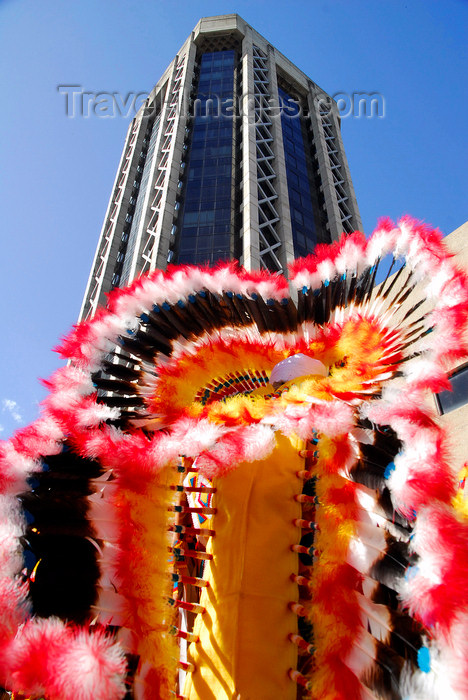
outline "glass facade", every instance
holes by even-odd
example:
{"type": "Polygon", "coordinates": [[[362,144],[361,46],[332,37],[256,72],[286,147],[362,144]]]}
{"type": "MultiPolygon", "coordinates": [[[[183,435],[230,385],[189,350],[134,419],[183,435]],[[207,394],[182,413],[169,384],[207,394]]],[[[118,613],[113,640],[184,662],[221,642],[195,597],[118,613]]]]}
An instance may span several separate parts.
{"type": "Polygon", "coordinates": [[[286,169],[293,239],[295,256],[299,257],[307,255],[313,251],[317,243],[317,236],[316,232],[310,182],[310,176],[307,161],[302,120],[299,106],[296,100],[286,93],[283,89],[278,88],[281,111],[281,121],[286,169]]]}
{"type": "Polygon", "coordinates": [[[340,138],[336,107],[309,114],[307,106],[318,96],[325,106],[329,97],[289,66],[274,47],[241,21],[230,16],[228,21],[202,19],[168,67],[133,120],[127,136],[80,313],[80,319],[92,317],[98,305],[106,302],[106,294],[113,288],[131,282],[133,278],[169,263],[215,263],[219,260],[238,260],[247,267],[282,271],[292,253],[305,255],[318,243],[331,242],[345,231],[360,228],[360,220],[340,138]],[[303,108],[298,119],[290,118],[288,105],[297,95],[303,108]],[[287,109],[278,114],[278,91],[287,109]]]}
{"type": "Polygon", "coordinates": [[[233,177],[233,137],[234,121],[232,113],[234,86],[235,50],[226,50],[206,53],[201,56],[198,89],[195,101],[190,153],[186,167],[186,178],[181,209],[177,226],[177,244],[172,262],[191,264],[213,263],[219,260],[231,258],[233,177]]]}

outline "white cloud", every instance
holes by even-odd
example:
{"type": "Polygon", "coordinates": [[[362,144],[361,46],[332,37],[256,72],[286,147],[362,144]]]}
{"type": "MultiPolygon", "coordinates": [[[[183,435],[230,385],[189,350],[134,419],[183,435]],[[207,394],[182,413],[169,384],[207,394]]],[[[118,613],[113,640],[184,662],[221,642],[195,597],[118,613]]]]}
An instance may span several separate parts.
{"type": "Polygon", "coordinates": [[[4,432],[4,426],[0,424],[0,433],[4,432]]]}
{"type": "Polygon", "coordinates": [[[15,422],[19,423],[22,421],[22,417],[18,409],[18,405],[16,401],[9,399],[2,399],[2,412],[6,412],[9,413],[15,422]]]}

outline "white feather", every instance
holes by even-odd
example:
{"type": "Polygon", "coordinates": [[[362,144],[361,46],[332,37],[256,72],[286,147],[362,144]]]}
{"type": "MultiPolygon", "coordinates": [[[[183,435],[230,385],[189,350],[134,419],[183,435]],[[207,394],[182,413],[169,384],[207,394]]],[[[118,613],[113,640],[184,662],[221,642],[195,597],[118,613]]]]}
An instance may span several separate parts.
{"type": "Polygon", "coordinates": [[[110,407],[104,404],[96,404],[78,409],[75,413],[78,426],[82,428],[90,427],[94,427],[108,420],[117,420],[120,415],[120,410],[116,407],[110,407]]]}
{"type": "Polygon", "coordinates": [[[372,636],[382,642],[387,642],[389,638],[392,629],[391,622],[391,617],[388,608],[384,605],[379,605],[374,603],[364,595],[357,593],[359,603],[362,613],[363,626],[366,627],[369,625],[372,636]]]}
{"type": "Polygon", "coordinates": [[[23,535],[25,527],[25,522],[20,511],[18,499],[4,495],[0,495],[0,577],[13,577],[17,575],[23,565],[22,553],[19,544],[19,538],[23,535]]]}
{"type": "Polygon", "coordinates": [[[317,265],[317,271],[320,276],[321,281],[330,281],[335,277],[336,273],[336,269],[334,263],[330,260],[324,260],[317,265]]]}
{"type": "Polygon", "coordinates": [[[348,271],[355,272],[359,275],[359,274],[364,266],[363,261],[363,252],[362,247],[349,239],[346,240],[339,254],[335,260],[335,264],[337,272],[342,275],[348,271]]]}
{"type": "Polygon", "coordinates": [[[393,250],[396,241],[400,231],[395,227],[391,232],[383,229],[378,229],[373,232],[366,245],[366,261],[369,266],[376,263],[377,259],[382,259],[387,254],[393,250]]]}
{"type": "Polygon", "coordinates": [[[431,653],[431,671],[427,673],[413,667],[407,663],[403,668],[400,678],[400,685],[399,689],[403,698],[410,700],[467,700],[454,690],[450,682],[445,665],[440,662],[440,656],[437,649],[432,645],[428,645],[431,653]]]}
{"type": "Polygon", "coordinates": [[[344,660],[345,665],[358,677],[361,677],[375,665],[375,642],[372,636],[362,629],[354,642],[349,654],[344,660]]]}
{"type": "Polygon", "coordinates": [[[296,289],[300,290],[304,287],[313,289],[317,289],[321,286],[322,278],[319,272],[310,272],[305,270],[301,270],[291,279],[291,283],[296,289]]]}
{"type": "Polygon", "coordinates": [[[123,626],[125,622],[124,614],[126,607],[126,601],[124,597],[120,595],[110,588],[105,589],[101,588],[99,592],[99,598],[97,604],[92,606],[92,608],[99,618],[100,624],[108,625],[123,626]]]}
{"type": "Polygon", "coordinates": [[[8,494],[20,493],[25,490],[30,490],[27,486],[26,481],[31,474],[42,469],[39,462],[17,451],[10,442],[6,442],[0,445],[0,463],[5,481],[4,492],[8,494]]]}
{"type": "Polygon", "coordinates": [[[364,522],[357,522],[357,535],[351,538],[349,544],[347,560],[358,571],[362,573],[368,573],[373,564],[383,553],[386,548],[386,541],[383,529],[375,527],[364,522]]]}
{"type": "Polygon", "coordinates": [[[266,458],[273,450],[276,444],[274,433],[268,425],[250,425],[241,432],[244,439],[243,450],[243,460],[249,462],[266,458]]]}
{"type": "Polygon", "coordinates": [[[88,497],[89,509],[88,516],[92,523],[98,537],[103,540],[108,541],[116,541],[119,534],[119,529],[115,517],[115,510],[113,504],[106,501],[101,494],[95,494],[88,497]]]}

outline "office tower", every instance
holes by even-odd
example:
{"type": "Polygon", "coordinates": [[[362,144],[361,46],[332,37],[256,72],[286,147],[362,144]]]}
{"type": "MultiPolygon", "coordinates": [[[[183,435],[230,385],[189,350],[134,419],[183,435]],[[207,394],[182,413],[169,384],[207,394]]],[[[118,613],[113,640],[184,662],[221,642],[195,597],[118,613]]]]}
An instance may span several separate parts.
{"type": "Polygon", "coordinates": [[[309,78],[241,18],[234,14],[201,19],[130,124],[79,318],[92,318],[98,305],[106,304],[105,294],[113,288],[127,284],[142,273],[166,267],[168,263],[199,264],[237,258],[247,269],[265,269],[282,272],[293,259],[312,252],[317,243],[328,243],[362,226],[340,133],[340,118],[335,102],[309,78]]]}

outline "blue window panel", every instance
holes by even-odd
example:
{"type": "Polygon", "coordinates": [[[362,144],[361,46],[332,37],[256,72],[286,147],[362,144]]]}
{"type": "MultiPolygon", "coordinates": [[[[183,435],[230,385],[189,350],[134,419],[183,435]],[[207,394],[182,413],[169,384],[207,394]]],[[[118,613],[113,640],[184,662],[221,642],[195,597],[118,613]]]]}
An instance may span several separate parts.
{"type": "Polygon", "coordinates": [[[181,242],[185,241],[186,238],[195,238],[198,234],[198,227],[196,226],[184,226],[183,229],[184,234],[181,242]]]}
{"type": "Polygon", "coordinates": [[[200,211],[199,216],[199,223],[202,224],[214,223],[215,219],[215,211],[213,210],[207,210],[205,211],[200,211]]]}
{"type": "Polygon", "coordinates": [[[227,234],[216,234],[213,236],[214,248],[219,247],[225,249],[229,247],[230,243],[230,236],[227,234]]]}
{"type": "Polygon", "coordinates": [[[201,58],[198,91],[195,99],[191,149],[188,158],[187,177],[184,199],[185,203],[180,214],[180,230],[178,242],[178,261],[195,263],[212,262],[230,257],[231,234],[232,158],[233,129],[232,108],[233,104],[235,51],[206,52],[201,58]]]}
{"type": "Polygon", "coordinates": [[[314,250],[317,239],[314,220],[314,214],[304,140],[302,129],[301,117],[297,103],[283,90],[278,88],[281,110],[281,125],[282,129],[291,218],[291,222],[295,254],[303,257],[314,250]]]}
{"type": "Polygon", "coordinates": [[[196,246],[197,244],[195,236],[194,238],[184,238],[184,239],[181,243],[180,248],[180,252],[188,253],[192,252],[195,253],[196,251],[196,246]]]}
{"type": "Polygon", "coordinates": [[[295,208],[291,211],[293,211],[293,217],[295,222],[301,225],[304,225],[304,217],[302,211],[296,208],[295,208]]]}
{"type": "Polygon", "coordinates": [[[198,211],[194,211],[196,212],[186,212],[184,218],[184,226],[196,223],[198,220],[198,211]]]}
{"type": "Polygon", "coordinates": [[[203,224],[198,227],[198,235],[199,237],[208,236],[212,236],[212,235],[214,231],[214,226],[212,225],[203,224]]]}
{"type": "Polygon", "coordinates": [[[197,252],[199,253],[206,252],[210,252],[212,251],[213,243],[210,237],[200,237],[197,242],[197,252]]]}

